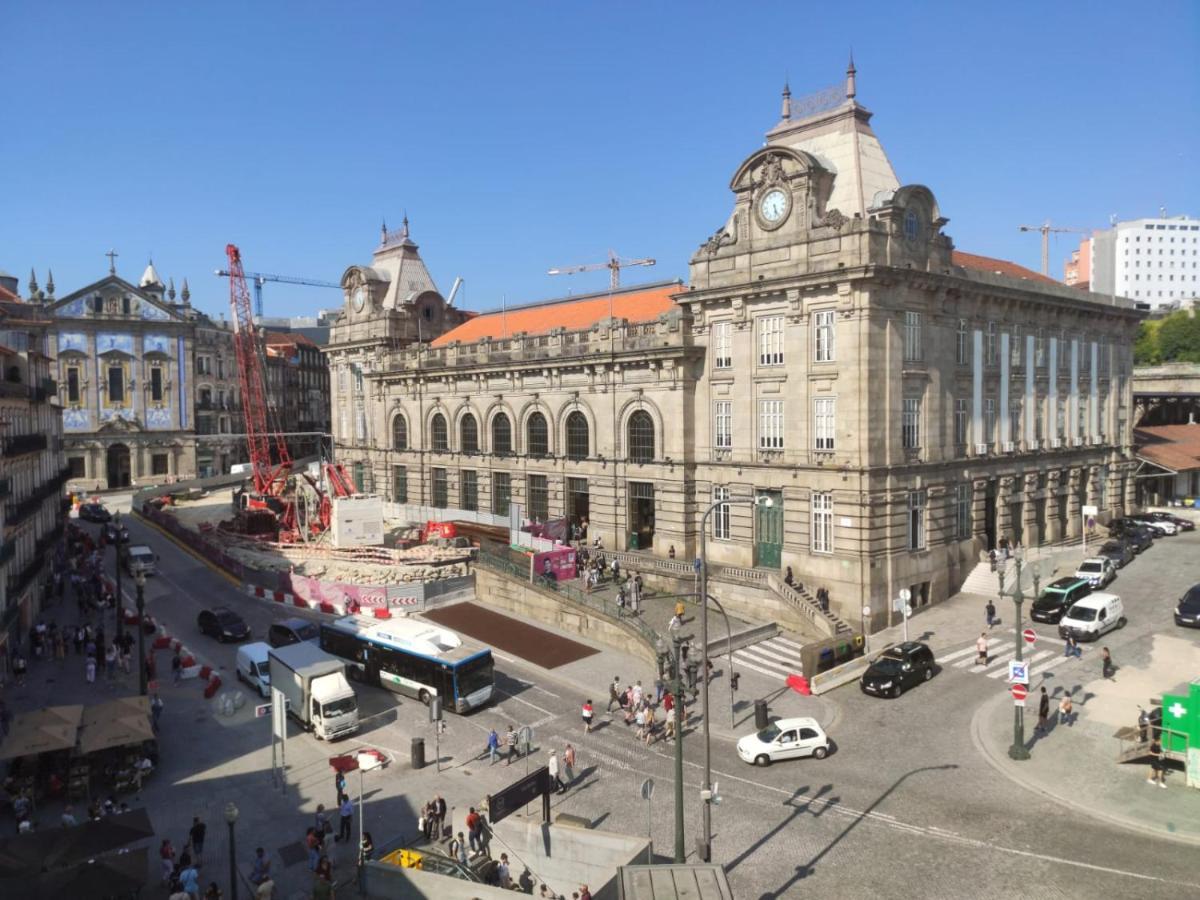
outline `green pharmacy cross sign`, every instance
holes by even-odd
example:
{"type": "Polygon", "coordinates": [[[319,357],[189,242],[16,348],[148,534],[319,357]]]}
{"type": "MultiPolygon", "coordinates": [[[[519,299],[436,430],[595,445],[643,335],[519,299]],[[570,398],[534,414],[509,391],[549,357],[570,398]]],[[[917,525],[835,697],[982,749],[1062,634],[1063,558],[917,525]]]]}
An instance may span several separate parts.
{"type": "Polygon", "coordinates": [[[1200,787],[1200,684],[1190,684],[1188,696],[1164,694],[1162,698],[1162,720],[1163,732],[1161,742],[1164,750],[1184,756],[1189,786],[1200,787]]]}

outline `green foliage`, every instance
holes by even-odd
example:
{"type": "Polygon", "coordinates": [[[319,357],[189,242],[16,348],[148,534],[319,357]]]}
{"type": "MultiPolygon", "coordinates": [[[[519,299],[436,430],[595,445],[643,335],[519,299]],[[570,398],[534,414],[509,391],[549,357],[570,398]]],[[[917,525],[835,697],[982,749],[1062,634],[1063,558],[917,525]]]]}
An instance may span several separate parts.
{"type": "Polygon", "coordinates": [[[1160,363],[1177,362],[1200,363],[1200,318],[1195,317],[1187,311],[1179,311],[1159,320],[1146,321],[1140,324],[1134,348],[1135,365],[1152,365],[1160,363]]]}

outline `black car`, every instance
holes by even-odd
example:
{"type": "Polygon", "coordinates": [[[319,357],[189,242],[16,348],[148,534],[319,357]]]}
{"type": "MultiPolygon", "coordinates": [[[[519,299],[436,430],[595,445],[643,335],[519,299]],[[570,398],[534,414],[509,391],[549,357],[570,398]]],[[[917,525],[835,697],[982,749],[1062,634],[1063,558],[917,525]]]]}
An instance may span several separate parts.
{"type": "Polygon", "coordinates": [[[267,641],[272,648],[281,647],[306,641],[319,641],[320,631],[317,624],[301,618],[290,618],[280,622],[274,623],[268,629],[267,641]]]}
{"type": "Polygon", "coordinates": [[[1110,537],[1117,538],[1128,543],[1135,553],[1139,554],[1153,545],[1155,536],[1153,531],[1146,526],[1134,523],[1129,520],[1118,520],[1125,523],[1115,528],[1110,524],[1110,537]]]}
{"type": "Polygon", "coordinates": [[[928,646],[920,642],[910,641],[889,648],[873,660],[860,679],[860,688],[864,693],[881,696],[899,697],[905,689],[929,680],[933,677],[935,668],[934,656],[928,646]]]}
{"type": "Polygon", "coordinates": [[[1195,522],[1189,519],[1177,516],[1164,512],[1153,512],[1145,514],[1148,518],[1158,521],[1166,521],[1175,524],[1180,531],[1190,531],[1196,528],[1195,522]]]}
{"type": "Polygon", "coordinates": [[[112,517],[111,513],[101,504],[97,503],[89,503],[80,505],[78,515],[81,520],[100,523],[107,523],[112,517]]]}
{"type": "Polygon", "coordinates": [[[211,609],[201,611],[198,617],[198,627],[201,632],[222,642],[244,640],[250,636],[250,630],[244,621],[237,613],[226,607],[215,607],[211,609]]]}
{"type": "Polygon", "coordinates": [[[1122,568],[1134,559],[1135,552],[1129,543],[1121,539],[1113,539],[1105,542],[1096,553],[1097,556],[1108,559],[1118,568],[1122,568]]]}
{"type": "Polygon", "coordinates": [[[1174,621],[1179,626],[1200,628],[1200,583],[1190,588],[1180,600],[1174,611],[1174,621]]]}
{"type": "Polygon", "coordinates": [[[1045,586],[1040,595],[1033,603],[1030,610],[1030,616],[1034,621],[1052,624],[1058,623],[1066,612],[1074,603],[1092,593],[1091,585],[1084,579],[1071,575],[1056,580],[1045,586]]]}
{"type": "Polygon", "coordinates": [[[110,520],[105,523],[102,529],[107,544],[128,543],[130,538],[129,532],[127,527],[114,520],[110,520]]]}

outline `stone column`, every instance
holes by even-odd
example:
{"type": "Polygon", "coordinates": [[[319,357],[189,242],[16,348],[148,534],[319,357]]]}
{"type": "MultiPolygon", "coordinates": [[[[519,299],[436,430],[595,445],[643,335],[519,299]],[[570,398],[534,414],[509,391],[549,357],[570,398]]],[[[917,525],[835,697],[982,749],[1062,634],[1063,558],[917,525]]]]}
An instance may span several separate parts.
{"type": "Polygon", "coordinates": [[[1038,531],[1037,514],[1037,504],[1035,499],[1038,483],[1037,474],[1026,474],[1023,480],[1022,514],[1024,539],[1023,544],[1030,548],[1038,546],[1043,542],[1043,535],[1038,531]]]}
{"type": "Polygon", "coordinates": [[[1065,534],[1070,537],[1077,537],[1082,535],[1081,506],[1079,491],[1082,469],[1077,466],[1071,468],[1068,484],[1068,501],[1067,508],[1068,520],[1066,524],[1065,534]]]}
{"type": "Polygon", "coordinates": [[[1014,478],[1010,476],[1003,476],[999,481],[996,501],[997,521],[996,526],[997,544],[1002,538],[1007,538],[1012,545],[1014,538],[1011,516],[1011,505],[1014,489],[1014,478]]]}

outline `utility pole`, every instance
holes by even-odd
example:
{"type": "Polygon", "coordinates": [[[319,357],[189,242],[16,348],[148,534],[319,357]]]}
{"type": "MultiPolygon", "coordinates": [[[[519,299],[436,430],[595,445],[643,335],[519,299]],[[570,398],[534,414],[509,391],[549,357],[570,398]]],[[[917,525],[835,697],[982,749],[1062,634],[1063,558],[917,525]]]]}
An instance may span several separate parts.
{"type": "Polygon", "coordinates": [[[684,824],[683,738],[683,720],[681,712],[684,700],[681,659],[681,641],[676,635],[672,640],[673,644],[673,689],[675,696],[675,703],[672,711],[675,717],[675,790],[674,794],[675,806],[675,845],[674,862],[678,864],[686,863],[686,854],[684,824]]]}

